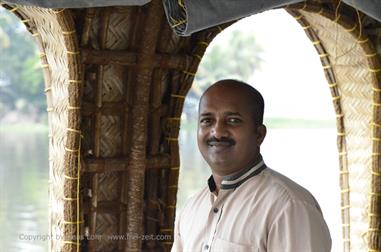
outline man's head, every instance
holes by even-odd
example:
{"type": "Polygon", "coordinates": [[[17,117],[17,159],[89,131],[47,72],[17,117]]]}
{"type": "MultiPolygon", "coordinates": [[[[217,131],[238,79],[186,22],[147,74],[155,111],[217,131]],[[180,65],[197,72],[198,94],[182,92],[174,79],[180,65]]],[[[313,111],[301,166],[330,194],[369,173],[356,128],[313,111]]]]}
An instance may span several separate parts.
{"type": "Polygon", "coordinates": [[[260,154],[260,146],[266,134],[266,129],[263,123],[264,102],[260,93],[248,84],[234,80],[221,80],[208,88],[201,98],[199,106],[198,137],[198,145],[201,153],[211,168],[214,174],[221,176],[229,175],[237,172],[257,162],[260,154]]]}

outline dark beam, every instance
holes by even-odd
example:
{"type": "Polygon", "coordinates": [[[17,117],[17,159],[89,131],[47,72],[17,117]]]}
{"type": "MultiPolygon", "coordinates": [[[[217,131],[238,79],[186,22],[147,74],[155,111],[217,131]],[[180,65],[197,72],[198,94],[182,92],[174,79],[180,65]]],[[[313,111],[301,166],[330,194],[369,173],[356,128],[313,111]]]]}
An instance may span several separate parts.
{"type": "MultiPolygon", "coordinates": [[[[88,158],[84,160],[85,166],[81,171],[88,173],[102,173],[120,171],[126,171],[127,167],[128,159],[126,158],[88,158]]],[[[153,157],[148,157],[146,164],[146,169],[157,169],[168,168],[170,165],[170,157],[166,155],[158,155],[153,157]]]]}

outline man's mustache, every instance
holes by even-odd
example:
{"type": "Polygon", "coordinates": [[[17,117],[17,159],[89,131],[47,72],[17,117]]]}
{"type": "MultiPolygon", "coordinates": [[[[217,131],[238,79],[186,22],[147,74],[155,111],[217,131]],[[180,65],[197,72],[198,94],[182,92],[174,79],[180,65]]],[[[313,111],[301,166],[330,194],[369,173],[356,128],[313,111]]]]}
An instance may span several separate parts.
{"type": "Polygon", "coordinates": [[[215,137],[213,137],[209,138],[206,142],[208,145],[212,145],[220,143],[224,144],[233,145],[236,143],[233,139],[225,137],[222,137],[219,139],[215,137]]]}

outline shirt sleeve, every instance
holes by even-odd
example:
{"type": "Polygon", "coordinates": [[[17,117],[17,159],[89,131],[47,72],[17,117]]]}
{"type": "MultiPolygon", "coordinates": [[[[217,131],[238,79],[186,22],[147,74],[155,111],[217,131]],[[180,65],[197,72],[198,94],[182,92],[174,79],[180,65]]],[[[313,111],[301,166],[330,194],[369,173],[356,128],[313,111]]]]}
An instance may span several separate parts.
{"type": "Polygon", "coordinates": [[[183,245],[180,233],[180,229],[179,225],[181,217],[181,213],[177,214],[179,215],[176,215],[174,231],[174,242],[172,247],[171,252],[182,252],[183,250],[183,245]]]}
{"type": "Polygon", "coordinates": [[[267,251],[270,252],[303,252],[327,252],[331,251],[331,240],[330,233],[318,206],[312,205],[306,202],[290,200],[279,213],[270,227],[267,239],[267,251]]]}

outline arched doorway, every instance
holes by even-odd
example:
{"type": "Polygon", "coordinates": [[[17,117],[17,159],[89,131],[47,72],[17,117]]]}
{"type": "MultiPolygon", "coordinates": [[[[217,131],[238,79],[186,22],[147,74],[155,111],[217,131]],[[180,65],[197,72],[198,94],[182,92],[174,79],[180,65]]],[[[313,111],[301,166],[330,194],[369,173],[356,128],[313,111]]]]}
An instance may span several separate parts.
{"type": "Polygon", "coordinates": [[[269,132],[260,150],[267,165],[291,178],[309,190],[317,198],[329,227],[333,243],[332,251],[342,251],[342,238],[340,210],[339,168],[336,143],[336,121],[329,90],[318,55],[298,23],[285,10],[272,10],[265,13],[258,14],[242,19],[224,30],[210,43],[199,66],[192,88],[185,101],[182,124],[180,132],[180,148],[181,164],[177,202],[178,213],[185,203],[186,199],[206,186],[206,182],[212,172],[199,152],[196,141],[197,109],[199,94],[212,83],[222,78],[236,78],[248,82],[260,91],[265,99],[265,124],[269,132]],[[254,56],[262,60],[257,61],[253,60],[254,56]],[[320,181],[325,181],[323,188],[320,181]],[[249,75],[245,70],[249,68],[249,75]]]}
{"type": "Polygon", "coordinates": [[[372,239],[372,235],[377,236],[378,228],[367,229],[368,221],[368,211],[370,216],[370,225],[378,225],[372,220],[378,216],[370,210],[376,206],[373,201],[373,207],[370,204],[369,197],[374,200],[379,196],[378,189],[371,185],[371,173],[375,179],[379,173],[371,170],[377,169],[378,145],[379,138],[373,134],[378,134],[379,123],[373,121],[374,117],[378,115],[379,99],[378,77],[379,65],[376,52],[368,37],[369,32],[364,27],[367,19],[354,10],[344,16],[338,4],[336,9],[324,9],[320,4],[302,4],[289,7],[288,11],[299,22],[318,52],[328,83],[328,88],[331,93],[336,115],[337,129],[337,138],[340,166],[341,210],[344,250],[348,252],[351,248],[355,251],[364,249],[372,239]],[[365,239],[368,233],[369,242],[365,239]]]}

